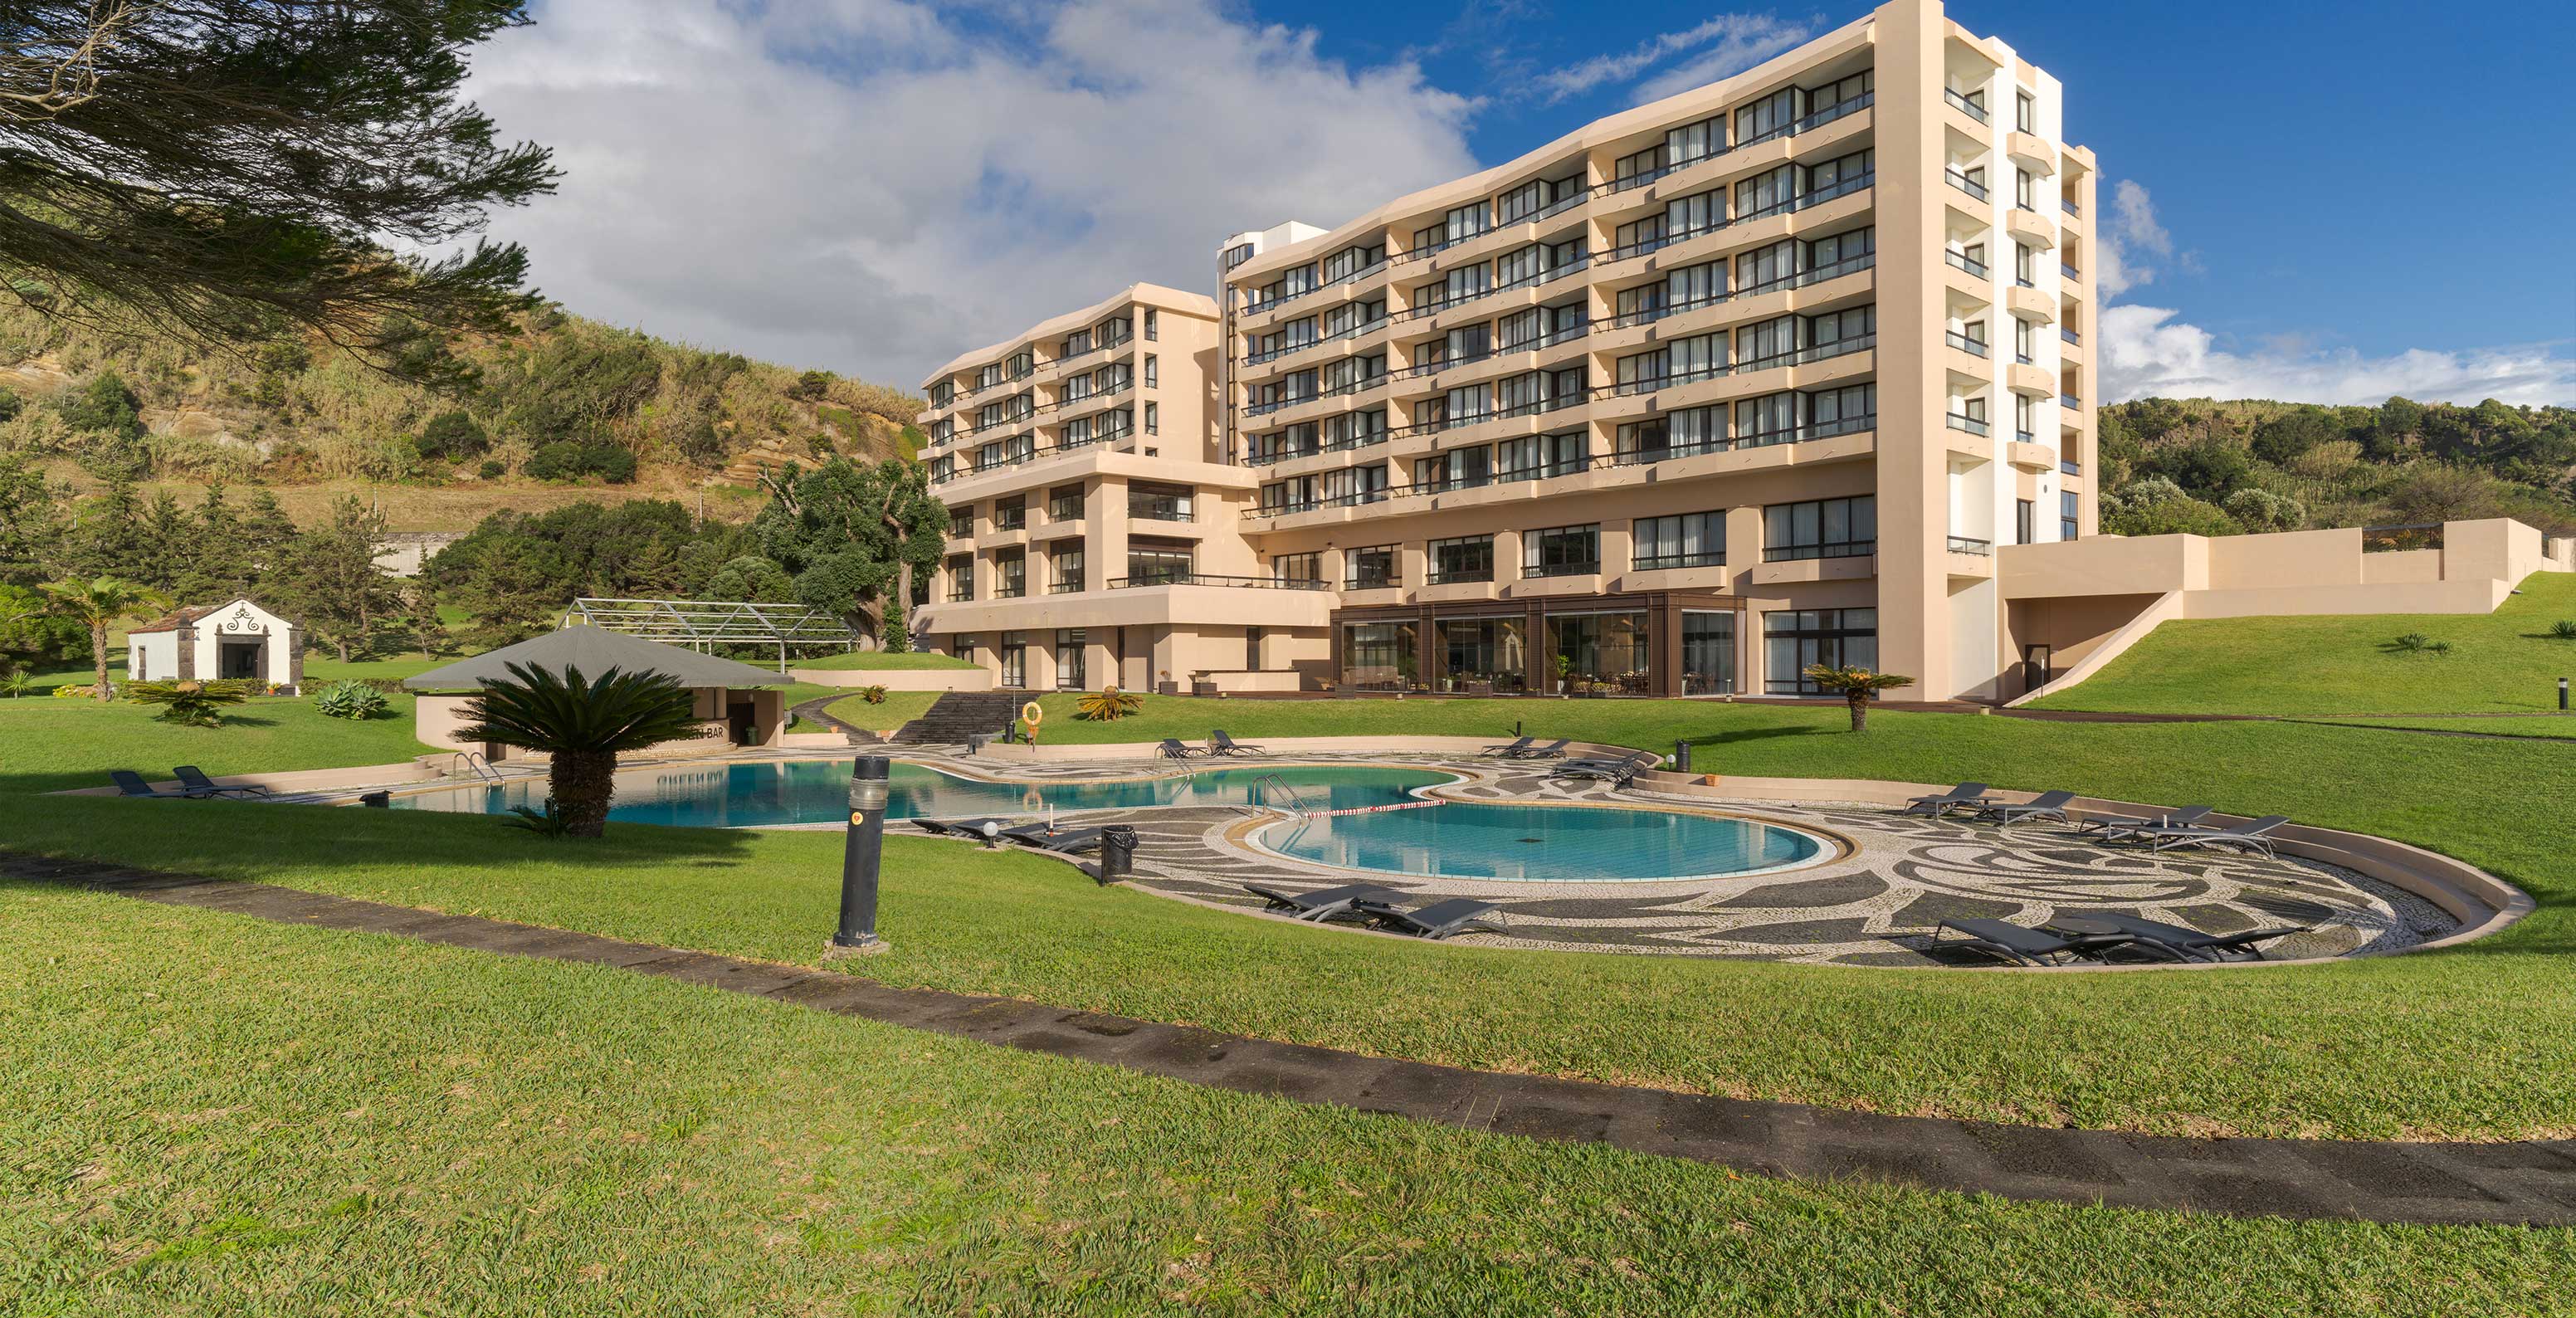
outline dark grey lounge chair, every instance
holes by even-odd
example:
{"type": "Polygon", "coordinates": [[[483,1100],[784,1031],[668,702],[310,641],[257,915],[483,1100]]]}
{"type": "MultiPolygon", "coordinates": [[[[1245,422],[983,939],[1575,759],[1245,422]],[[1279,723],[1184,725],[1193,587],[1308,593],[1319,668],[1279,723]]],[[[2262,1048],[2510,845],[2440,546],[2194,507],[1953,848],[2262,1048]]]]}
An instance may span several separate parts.
{"type": "Polygon", "coordinates": [[[1381,902],[1363,900],[1356,907],[1381,927],[1433,940],[1444,939],[1455,934],[1472,930],[1502,933],[1502,926],[1486,917],[1498,915],[1501,909],[1492,903],[1463,898],[1455,898],[1435,902],[1409,911],[1381,902]]]}
{"type": "Polygon", "coordinates": [[[2167,827],[2182,827],[2194,825],[2213,811],[2213,807],[2194,804],[2160,816],[2134,816],[2106,815],[2089,817],[2075,824],[2078,832],[2098,832],[2105,838],[2115,838],[2142,828],[2167,827]]]}
{"type": "Polygon", "coordinates": [[[1213,729],[1210,738],[1209,753],[1218,755],[1267,754],[1266,749],[1258,745],[1248,745],[1235,742],[1224,729],[1213,729]]]}
{"type": "Polygon", "coordinates": [[[1188,758],[1194,755],[1202,755],[1207,753],[1188,747],[1178,739],[1167,738],[1162,740],[1158,749],[1158,755],[1162,758],[1176,760],[1188,758]]]}
{"type": "Polygon", "coordinates": [[[1564,761],[1550,769],[1550,778],[1575,778],[1607,782],[1624,788],[1639,774],[1661,764],[1661,756],[1654,752],[1639,751],[1618,759],[1584,758],[1564,761]]]}
{"type": "Polygon", "coordinates": [[[1355,884],[1298,892],[1256,884],[1243,884],[1246,891],[1265,900],[1266,909],[1291,913],[1300,920],[1318,922],[1340,915],[1352,913],[1356,905],[1364,899],[1392,902],[1403,899],[1402,892],[1374,884],[1355,884]]]}
{"type": "Polygon", "coordinates": [[[2102,951],[2132,945],[2138,940],[2127,934],[2062,936],[1993,919],[1963,918],[1939,921],[1933,933],[1931,946],[1936,949],[1957,947],[1978,951],[2024,966],[2038,967],[2062,964],[2064,959],[2079,957],[2098,958],[2102,951]],[[1946,930],[1963,936],[1945,942],[1940,935],[1946,930]]]}
{"type": "Polygon", "coordinates": [[[1910,815],[1942,816],[1952,809],[1963,808],[1981,808],[1988,803],[1985,795],[1988,785],[1981,782],[1962,782],[1946,793],[1912,798],[1900,813],[1910,815]]]}
{"type": "Polygon", "coordinates": [[[2065,808],[2075,799],[2073,792],[2060,790],[2043,793],[2026,803],[1991,802],[1977,809],[1975,816],[2005,826],[2031,819],[2054,819],[2066,823],[2069,818],[2065,808]]]}
{"type": "Polygon", "coordinates": [[[2139,829],[2128,835],[2132,840],[2150,845],[2153,850],[2160,852],[2170,849],[2222,844],[2260,853],[2269,859],[2276,856],[2274,844],[2268,835],[2290,821],[2287,816],[2274,815],[2223,828],[2189,827],[2183,828],[2163,827],[2139,829]]]}
{"type": "Polygon", "coordinates": [[[126,769],[111,770],[111,777],[123,797],[154,799],[185,799],[186,794],[182,792],[162,792],[154,789],[134,771],[126,769]]]}
{"type": "Polygon", "coordinates": [[[2218,961],[2267,959],[2258,944],[2311,930],[2314,926],[2293,926],[2262,929],[2229,935],[2207,934],[2196,930],[2138,916],[2107,912],[2084,912],[2082,917],[2110,925],[2138,939],[2141,946],[2151,946],[2171,952],[2177,959],[2218,961]]]}
{"type": "Polygon", "coordinates": [[[1480,756],[1495,757],[1515,757],[1532,746],[1536,738],[1529,736],[1521,736],[1512,742],[1484,747],[1479,753],[1480,756]]]}
{"type": "Polygon", "coordinates": [[[174,769],[174,776],[182,786],[183,794],[191,798],[218,796],[231,796],[239,798],[264,797],[271,795],[269,788],[249,785],[224,785],[215,782],[196,765],[181,765],[174,769]]]}
{"type": "Polygon", "coordinates": [[[1000,817],[979,817],[970,819],[951,821],[942,824],[926,820],[913,821],[936,833],[980,841],[984,840],[984,826],[990,824],[995,826],[997,838],[1017,826],[1012,819],[1000,817]]]}
{"type": "Polygon", "coordinates": [[[1097,849],[1101,845],[1104,829],[1097,827],[1071,828],[1049,835],[1042,824],[1007,831],[1003,836],[1009,840],[1038,850],[1062,854],[1073,854],[1097,849]]]}
{"type": "Polygon", "coordinates": [[[1561,738],[1545,745],[1531,745],[1516,751],[1507,753],[1506,758],[1519,759],[1552,759],[1563,758],[1565,750],[1570,744],[1570,738],[1561,738]]]}

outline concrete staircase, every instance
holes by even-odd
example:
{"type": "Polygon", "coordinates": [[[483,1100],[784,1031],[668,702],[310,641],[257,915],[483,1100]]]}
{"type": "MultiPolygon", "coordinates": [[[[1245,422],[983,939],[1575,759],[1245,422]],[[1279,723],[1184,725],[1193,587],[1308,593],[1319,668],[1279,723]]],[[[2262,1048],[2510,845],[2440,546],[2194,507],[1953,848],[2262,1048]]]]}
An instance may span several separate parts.
{"type": "Polygon", "coordinates": [[[892,741],[903,744],[963,744],[973,735],[998,735],[1013,722],[1026,694],[1018,692],[952,692],[941,695],[925,714],[897,731],[892,741]]]}

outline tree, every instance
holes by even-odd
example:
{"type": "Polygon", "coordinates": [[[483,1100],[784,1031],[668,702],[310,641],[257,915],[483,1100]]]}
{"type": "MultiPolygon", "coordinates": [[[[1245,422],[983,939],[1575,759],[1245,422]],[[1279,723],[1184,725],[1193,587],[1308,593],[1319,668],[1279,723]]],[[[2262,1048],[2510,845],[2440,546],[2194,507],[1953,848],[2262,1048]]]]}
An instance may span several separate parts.
{"type": "Polygon", "coordinates": [[[2429,463],[2415,466],[2388,488],[2385,497],[2391,515],[2399,524],[2435,524],[2457,520],[2472,520],[2493,515],[2498,505],[2498,482],[2484,473],[2468,468],[2429,463]]]}
{"type": "Polygon", "coordinates": [[[874,638],[885,639],[889,599],[910,601],[916,576],[935,570],[941,556],[948,522],[946,505],[929,494],[926,470],[916,464],[892,458],[869,467],[835,456],[808,472],[792,465],[765,480],[773,499],[754,519],[752,530],[764,553],[795,578],[797,601],[841,617],[874,638]]]}
{"type": "Polygon", "coordinates": [[[353,494],[335,503],[329,523],[301,535],[288,547],[277,583],[279,596],[313,638],[332,647],[343,664],[367,645],[376,627],[400,609],[400,582],[375,560],[387,526],[381,513],[368,508],[353,494]]]}
{"type": "Polygon", "coordinates": [[[100,576],[87,579],[69,579],[47,583],[41,588],[57,612],[82,624],[89,633],[95,673],[95,699],[103,704],[113,699],[108,673],[108,633],[118,620],[155,608],[167,607],[167,600],[134,583],[110,576],[100,576]]]}
{"type": "Polygon", "coordinates": [[[572,600],[559,555],[545,542],[526,536],[515,536],[484,546],[450,592],[450,598],[465,610],[472,622],[464,639],[477,649],[493,648],[523,640],[545,629],[548,620],[572,600]]]}
{"type": "Polygon", "coordinates": [[[144,525],[144,506],[132,482],[121,477],[109,479],[97,497],[86,507],[77,510],[77,524],[68,556],[75,570],[95,575],[135,573],[152,549],[144,525]]]}
{"type": "Polygon", "coordinates": [[[698,735],[693,694],[675,678],[657,673],[628,673],[614,667],[593,680],[571,665],[560,671],[510,662],[509,679],[491,683],[469,704],[469,723],[453,735],[461,742],[485,742],[549,754],[549,806],[561,814],[569,837],[600,837],[613,795],[617,754],[698,735]]]}
{"type": "Polygon", "coordinates": [[[2224,501],[2223,512],[2246,530],[2259,533],[2295,530],[2305,524],[2307,510],[2299,500],[2261,489],[2248,487],[2237,491],[2224,501]]]}
{"type": "Polygon", "coordinates": [[[470,415],[460,410],[450,410],[431,418],[415,442],[416,451],[423,457],[437,457],[460,462],[480,455],[489,448],[489,437],[470,415]]]}
{"type": "Polygon", "coordinates": [[[62,559],[67,534],[64,512],[69,500],[69,489],[53,484],[40,469],[30,466],[19,454],[0,452],[0,581],[26,585],[51,577],[62,559]]]}
{"type": "Polygon", "coordinates": [[[520,203],[551,189],[554,172],[542,147],[502,145],[489,118],[461,97],[468,47],[526,19],[518,4],[502,0],[39,0],[10,7],[0,113],[9,147],[0,157],[0,276],[21,300],[50,315],[96,321],[125,308],[201,344],[273,339],[284,325],[304,328],[393,368],[422,332],[501,327],[508,311],[523,305],[524,251],[478,238],[467,251],[454,248],[483,225],[487,207],[520,203]]]}
{"type": "Polygon", "coordinates": [[[1912,677],[1874,672],[1866,667],[1814,664],[1803,670],[1806,678],[1828,694],[1839,694],[1846,699],[1853,733],[1864,732],[1868,702],[1880,691],[1913,686],[1915,681],[1912,677]]]}
{"type": "Polygon", "coordinates": [[[85,626],[54,611],[47,597],[38,591],[18,585],[0,584],[0,675],[13,674],[29,668],[68,661],[86,647],[88,636],[85,626]]]}

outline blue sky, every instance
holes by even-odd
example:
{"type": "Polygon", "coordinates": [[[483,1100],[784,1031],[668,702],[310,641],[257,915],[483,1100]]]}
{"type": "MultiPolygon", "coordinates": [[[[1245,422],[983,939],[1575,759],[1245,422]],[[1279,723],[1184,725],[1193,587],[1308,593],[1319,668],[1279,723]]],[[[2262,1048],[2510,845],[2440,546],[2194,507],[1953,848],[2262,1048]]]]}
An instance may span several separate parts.
{"type": "MultiPolygon", "coordinates": [[[[1868,12],[1863,4],[1727,9],[1639,0],[1610,8],[1546,0],[1300,0],[969,0],[536,0],[534,26],[504,35],[478,59],[473,91],[509,132],[552,144],[568,174],[559,196],[499,218],[494,231],[529,244],[539,286],[576,311],[695,342],[911,386],[932,366],[1141,280],[1209,290],[1217,238],[1293,218],[1331,225],[1391,196],[1501,161],[1637,100],[1720,77],[1868,12]]],[[[2448,6],[2351,3],[2319,9],[2249,0],[2117,5],[1955,0],[1952,16],[2012,44],[2069,86],[2069,135],[2097,151],[2105,178],[2093,223],[2130,278],[2107,298],[2101,334],[2107,392],[2371,402],[2385,396],[2576,403],[2576,69],[2576,2],[2448,6]]]]}

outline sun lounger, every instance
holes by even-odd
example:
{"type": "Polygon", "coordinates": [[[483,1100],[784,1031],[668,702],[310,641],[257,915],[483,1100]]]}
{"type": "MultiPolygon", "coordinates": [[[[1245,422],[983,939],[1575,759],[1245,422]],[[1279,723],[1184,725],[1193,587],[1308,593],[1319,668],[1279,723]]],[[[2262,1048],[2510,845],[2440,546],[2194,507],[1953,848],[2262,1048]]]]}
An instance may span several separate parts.
{"type": "Polygon", "coordinates": [[[1487,746],[1478,753],[1482,756],[1493,757],[1514,757],[1531,747],[1536,738],[1529,736],[1522,736],[1509,743],[1487,746]]]}
{"type": "Polygon", "coordinates": [[[1404,893],[1375,884],[1346,885],[1301,892],[1295,892],[1257,884],[1243,884],[1242,888],[1254,895],[1263,898],[1269,910],[1292,913],[1298,919],[1316,922],[1352,912],[1356,904],[1364,899],[1391,901],[1401,900],[1404,893]]]}
{"type": "Polygon", "coordinates": [[[2066,807],[2075,797],[2070,791],[2049,791],[2021,804],[1993,802],[1977,809],[1976,816],[2007,827],[2023,820],[2052,818],[2062,822],[2068,822],[2066,807]]]}
{"type": "Polygon", "coordinates": [[[270,796],[270,790],[264,787],[243,785],[223,785],[212,780],[196,765],[181,765],[174,768],[174,776],[182,786],[183,794],[191,798],[218,796],[231,796],[242,798],[270,796]]]}
{"type": "Polygon", "coordinates": [[[1987,784],[1980,782],[1962,782],[1946,793],[1913,798],[1900,813],[1910,815],[1940,816],[1955,808],[1982,808],[1986,803],[1987,784]]]}
{"type": "Polygon", "coordinates": [[[2212,812],[2212,806],[2192,805],[2158,817],[2113,815],[2093,816],[2078,822],[2075,829],[2079,832],[2097,832],[2106,838],[2116,838],[2143,828],[2192,826],[2212,812]]]}
{"type": "Polygon", "coordinates": [[[1162,740],[1158,749],[1158,755],[1164,759],[1178,760],[1207,753],[1189,747],[1177,739],[1167,738],[1162,740]]]}
{"type": "Polygon", "coordinates": [[[1566,748],[1570,743],[1570,739],[1558,739],[1546,745],[1532,745],[1516,751],[1507,753],[1506,758],[1527,760],[1532,759],[1555,759],[1563,757],[1566,748]]]}
{"type": "Polygon", "coordinates": [[[111,770],[111,777],[123,797],[151,799],[185,799],[186,794],[182,792],[162,792],[154,789],[134,771],[125,769],[111,770]]]}
{"type": "Polygon", "coordinates": [[[1981,952],[2021,965],[2036,967],[2060,964],[2068,957],[2098,957],[2102,951],[2134,944],[2137,940],[2129,934],[2064,936],[1991,919],[1964,918],[1939,921],[1934,930],[1932,948],[1964,948],[1981,952]],[[1943,941],[1942,931],[1958,932],[1959,938],[1943,941]]]}
{"type": "Polygon", "coordinates": [[[1039,850],[1062,854],[1072,854],[1096,849],[1101,845],[1104,829],[1097,827],[1071,828],[1049,835],[1042,824],[1005,831],[1003,836],[1012,841],[1039,850]]]}
{"type": "Polygon", "coordinates": [[[1265,748],[1257,745],[1246,745],[1235,742],[1224,729],[1216,729],[1211,732],[1209,753],[1218,755],[1267,754],[1265,748]]]}
{"type": "Polygon", "coordinates": [[[1494,904],[1465,898],[1454,898],[1435,902],[1409,911],[1382,902],[1364,901],[1357,903],[1357,908],[1381,927],[1436,941],[1471,929],[1502,933],[1502,927],[1487,917],[1499,914],[1500,908],[1494,904]]]}
{"type": "Polygon", "coordinates": [[[1639,751],[1619,759],[1585,758],[1565,761],[1550,770],[1551,778],[1574,778],[1608,782],[1618,786],[1626,786],[1639,774],[1660,765],[1661,757],[1655,752],[1639,751]]]}
{"type": "Polygon", "coordinates": [[[984,825],[993,824],[998,836],[1017,826],[1012,819],[996,817],[981,817],[969,819],[943,822],[927,819],[916,819],[912,822],[928,831],[940,835],[984,840],[984,825]]]}
{"type": "Polygon", "coordinates": [[[2110,925],[2136,938],[2141,945],[2151,945],[2170,952],[2178,959],[2218,961],[2266,959],[2258,944],[2310,930],[2315,926],[2276,927],[2228,935],[2211,934],[2139,916],[2114,913],[2085,912],[2083,918],[2110,925]]]}
{"type": "Polygon", "coordinates": [[[2274,844],[2268,835],[2289,821],[2287,816],[2274,815],[2223,828],[2189,827],[2160,827],[2139,829],[2128,835],[2132,840],[2147,844],[2158,853],[2170,849],[2224,844],[2259,853],[2268,858],[2276,856],[2274,844]]]}

